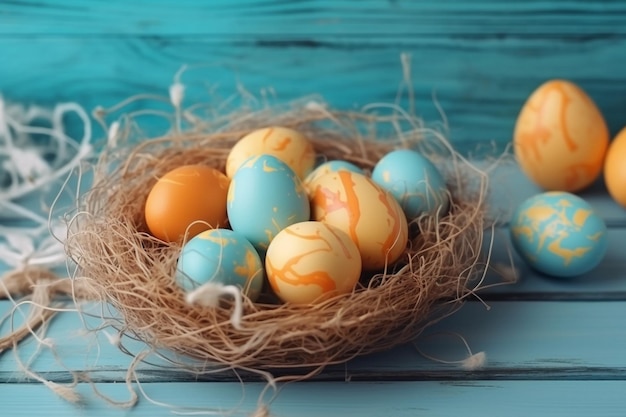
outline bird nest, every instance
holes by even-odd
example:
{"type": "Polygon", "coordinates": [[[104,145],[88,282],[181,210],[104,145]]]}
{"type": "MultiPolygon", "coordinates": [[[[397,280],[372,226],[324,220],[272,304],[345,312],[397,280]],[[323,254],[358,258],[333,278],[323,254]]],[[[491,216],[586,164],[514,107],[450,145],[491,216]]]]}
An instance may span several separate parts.
{"type": "Polygon", "coordinates": [[[165,349],[232,368],[261,370],[318,368],[346,361],[356,356],[387,349],[412,340],[433,322],[455,312],[480,285],[485,267],[481,253],[483,233],[487,226],[486,205],[487,177],[453,149],[442,134],[423,128],[415,118],[397,124],[397,117],[355,112],[339,112],[316,106],[305,106],[282,112],[263,112],[249,117],[233,119],[219,129],[173,134],[127,146],[105,149],[94,167],[93,185],[79,200],[77,210],[70,223],[66,246],[67,253],[77,266],[75,281],[119,312],[119,329],[157,349],[165,349]],[[450,194],[449,211],[437,216],[422,216],[411,221],[409,241],[400,260],[382,270],[363,276],[352,292],[307,305],[274,302],[266,296],[254,302],[243,295],[241,326],[234,326],[231,319],[234,303],[226,299],[217,308],[188,304],[175,279],[177,259],[181,250],[181,243],[165,243],[150,235],[144,219],[145,201],[152,186],[160,176],[181,165],[204,164],[223,170],[228,153],[236,141],[251,131],[269,125],[281,125],[298,130],[311,140],[319,158],[347,160],[369,172],[380,158],[390,150],[405,147],[417,149],[429,157],[444,175],[450,194]]]}

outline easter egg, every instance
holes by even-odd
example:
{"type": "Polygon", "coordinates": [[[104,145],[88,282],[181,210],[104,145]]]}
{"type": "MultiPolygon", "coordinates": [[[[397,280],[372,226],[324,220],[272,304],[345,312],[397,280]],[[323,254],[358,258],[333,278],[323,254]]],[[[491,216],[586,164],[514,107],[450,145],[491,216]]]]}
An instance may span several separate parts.
{"type": "Polygon", "coordinates": [[[183,247],[177,263],[176,280],[179,286],[184,290],[188,292],[209,281],[226,285],[237,285],[253,302],[257,298],[261,290],[264,278],[263,266],[259,256],[252,244],[239,234],[231,230],[225,229],[211,229],[202,232],[187,242],[183,247]]]}
{"type": "Polygon", "coordinates": [[[517,161],[525,174],[538,185],[546,190],[575,192],[585,188],[597,179],[602,170],[603,162],[609,141],[609,132],[605,121],[599,109],[590,97],[580,88],[571,82],[563,80],[552,80],[541,85],[528,99],[522,108],[516,122],[514,134],[514,149],[517,161]]]}
{"type": "Polygon", "coordinates": [[[240,139],[232,148],[227,158],[226,165],[226,173],[229,178],[233,178],[237,170],[245,161],[251,157],[266,154],[272,155],[284,162],[302,179],[311,171],[315,163],[315,152],[312,144],[306,137],[296,130],[278,126],[274,126],[253,131],[240,139]]]}
{"type": "Polygon", "coordinates": [[[340,160],[333,160],[324,162],[315,168],[304,180],[305,184],[310,183],[325,174],[342,170],[345,170],[362,174],[364,174],[363,170],[354,164],[346,161],[340,160]]]}
{"type": "Polygon", "coordinates": [[[510,225],[511,238],[515,248],[522,258],[533,268],[545,274],[557,277],[571,277],[581,275],[595,268],[602,261],[607,249],[607,231],[603,219],[596,214],[591,206],[583,199],[570,193],[553,191],[540,194],[526,200],[514,212],[510,225]]]}
{"type": "Polygon", "coordinates": [[[346,233],[331,225],[313,221],[309,221],[290,225],[277,234],[270,244],[266,254],[265,263],[269,284],[277,296],[285,302],[304,304],[322,301],[333,295],[349,293],[353,290],[360,277],[361,269],[361,258],[358,248],[346,233]]]}
{"type": "Polygon", "coordinates": [[[265,251],[273,238],[284,228],[295,223],[309,220],[310,214],[310,208],[306,191],[299,177],[282,161],[271,155],[260,155],[248,159],[237,171],[231,182],[228,192],[227,200],[227,211],[232,229],[240,233],[245,237],[260,251],[265,251]]]}
{"type": "Polygon", "coordinates": [[[611,143],[607,153],[604,165],[604,180],[609,193],[614,200],[619,204],[626,207],[626,128],[623,128],[618,134],[611,143]]]}
{"type": "Polygon", "coordinates": [[[407,220],[398,202],[390,194],[364,175],[349,171],[337,171],[322,176],[310,183],[308,187],[311,203],[312,219],[330,224],[347,233],[359,249],[364,270],[376,270],[396,261],[404,253],[408,237],[407,220]]]}
{"type": "Polygon", "coordinates": [[[379,160],[372,171],[372,179],[382,187],[390,192],[400,204],[408,219],[412,219],[424,214],[432,215],[437,214],[443,215],[447,211],[449,203],[449,195],[444,177],[430,160],[418,152],[407,149],[399,149],[388,153],[379,160]]]}
{"type": "Polygon", "coordinates": [[[159,178],[148,194],[145,204],[145,220],[150,233],[163,241],[172,242],[182,241],[185,237],[190,238],[207,229],[223,226],[227,223],[226,197],[230,181],[223,173],[209,166],[197,165],[186,165],[174,169],[159,178]]]}

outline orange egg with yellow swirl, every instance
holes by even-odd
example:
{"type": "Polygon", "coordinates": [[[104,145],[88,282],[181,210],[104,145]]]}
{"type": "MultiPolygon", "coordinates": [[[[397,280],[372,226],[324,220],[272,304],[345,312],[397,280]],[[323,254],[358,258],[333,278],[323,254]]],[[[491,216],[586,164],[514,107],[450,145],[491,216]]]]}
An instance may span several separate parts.
{"type": "Polygon", "coordinates": [[[311,207],[311,213],[314,220],[330,224],[347,233],[357,246],[361,255],[363,270],[377,270],[397,261],[405,250],[408,238],[408,224],[402,208],[392,195],[373,182],[370,178],[362,174],[349,171],[337,171],[322,175],[307,185],[311,207]]]}
{"type": "Polygon", "coordinates": [[[543,84],[532,93],[520,111],[514,130],[514,151],[521,169],[530,179],[545,190],[553,190],[574,192],[584,189],[598,178],[602,170],[603,162],[609,144],[609,131],[604,118],[594,101],[579,87],[570,81],[562,80],[552,80],[543,84]]]}

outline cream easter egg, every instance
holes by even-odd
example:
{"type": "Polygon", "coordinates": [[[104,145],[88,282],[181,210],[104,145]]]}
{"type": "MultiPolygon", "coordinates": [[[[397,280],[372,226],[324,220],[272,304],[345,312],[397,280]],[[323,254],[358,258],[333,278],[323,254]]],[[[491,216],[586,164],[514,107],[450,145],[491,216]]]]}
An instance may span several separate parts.
{"type": "Polygon", "coordinates": [[[347,233],[356,244],[360,252],[364,270],[379,269],[398,260],[405,250],[408,237],[407,221],[401,207],[393,196],[364,175],[345,170],[325,174],[308,184],[308,190],[311,203],[311,213],[313,220],[324,222],[332,225],[347,233]]]}
{"type": "Polygon", "coordinates": [[[605,121],[599,109],[590,97],[579,87],[571,82],[563,80],[552,80],[545,83],[533,92],[522,108],[517,119],[514,132],[514,149],[517,161],[525,174],[535,183],[546,190],[554,190],[575,192],[583,189],[596,180],[601,172],[605,155],[609,141],[609,132],[605,121]]]}
{"type": "Polygon", "coordinates": [[[626,128],[623,128],[618,134],[611,143],[606,156],[604,167],[604,180],[609,193],[614,200],[622,206],[626,207],[626,128]]]}
{"type": "Polygon", "coordinates": [[[233,178],[235,173],[242,164],[251,157],[266,154],[274,156],[285,163],[303,180],[312,169],[315,163],[315,152],[312,143],[301,133],[293,129],[277,126],[273,126],[253,131],[240,139],[232,148],[227,158],[226,165],[226,173],[229,178],[233,178]]]}
{"type": "Polygon", "coordinates": [[[319,222],[309,221],[290,225],[277,234],[270,244],[266,254],[265,263],[268,280],[272,289],[281,300],[292,303],[305,304],[322,301],[334,295],[349,293],[353,290],[360,276],[361,270],[361,259],[359,251],[355,244],[346,233],[333,226],[319,222]]]}

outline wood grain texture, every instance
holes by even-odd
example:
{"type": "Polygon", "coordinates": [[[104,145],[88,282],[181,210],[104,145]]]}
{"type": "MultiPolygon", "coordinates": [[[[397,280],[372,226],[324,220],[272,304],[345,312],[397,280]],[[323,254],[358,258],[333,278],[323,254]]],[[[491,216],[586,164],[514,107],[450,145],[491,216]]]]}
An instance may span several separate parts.
{"type": "MultiPolygon", "coordinates": [[[[427,416],[432,417],[480,417],[491,416],[524,417],[561,417],[584,416],[619,417],[624,416],[626,381],[481,381],[477,382],[407,382],[299,383],[285,386],[270,408],[272,417],[341,417],[345,416],[376,417],[384,416],[405,417],[427,416]]],[[[4,384],[0,393],[4,409],[14,413],[9,416],[31,416],[44,415],[52,417],[83,416],[114,417],[145,417],[173,415],[163,406],[156,405],[142,397],[135,408],[128,410],[111,407],[94,395],[90,386],[81,383],[80,392],[86,400],[78,406],[64,402],[43,386],[30,384],[4,384]]],[[[237,383],[152,383],[141,385],[150,399],[171,405],[174,412],[222,411],[237,410],[237,416],[249,416],[257,407],[257,400],[263,384],[246,384],[244,389],[237,383]]],[[[124,384],[101,383],[96,386],[101,392],[119,401],[128,400],[129,394],[124,384]]]]}
{"type": "Polygon", "coordinates": [[[502,3],[490,0],[429,2],[370,0],[361,2],[343,1],[221,1],[199,6],[191,0],[176,2],[71,1],[55,2],[49,0],[38,2],[14,1],[0,6],[0,48],[3,64],[0,68],[0,90],[8,99],[45,103],[74,100],[91,109],[98,105],[110,105],[136,93],[166,93],[176,71],[184,64],[205,66],[186,73],[187,103],[208,102],[217,104],[234,93],[238,82],[259,97],[262,91],[275,90],[277,102],[289,101],[314,93],[321,95],[334,107],[355,109],[372,102],[394,102],[402,79],[400,53],[412,55],[412,79],[417,101],[417,111],[430,125],[443,122],[435,98],[447,116],[450,139],[464,149],[489,140],[501,144],[500,149],[511,140],[514,121],[525,99],[540,83],[551,78],[568,78],[578,83],[596,100],[614,133],[625,124],[623,109],[626,105],[626,85],[619,69],[626,67],[626,7],[622,1],[521,1],[502,3]],[[217,94],[209,95],[207,90],[219,86],[217,94]]]}
{"type": "Polygon", "coordinates": [[[46,35],[62,34],[135,35],[237,35],[250,36],[269,35],[284,39],[294,35],[310,37],[332,37],[338,35],[360,36],[368,40],[381,36],[398,35],[404,38],[419,35],[474,35],[478,37],[539,36],[569,36],[577,41],[598,37],[618,37],[626,34],[623,20],[626,13],[626,5],[619,0],[588,1],[580,0],[561,0],[553,1],[537,0],[506,2],[495,0],[466,1],[462,0],[448,0],[435,2],[400,0],[366,0],[360,1],[338,0],[312,0],[282,1],[242,0],[234,2],[223,0],[199,3],[195,0],[161,1],[139,0],[131,3],[120,0],[98,0],[87,2],[79,0],[40,0],[35,2],[19,1],[3,2],[0,18],[0,34],[12,35],[42,33],[46,35]]]}
{"type": "MultiPolygon", "coordinates": [[[[331,366],[314,379],[331,381],[358,380],[453,380],[458,381],[487,380],[546,380],[555,379],[590,380],[626,380],[626,359],[623,354],[626,347],[626,334],[620,321],[613,318],[626,316],[626,301],[588,302],[523,301],[509,302],[488,302],[489,309],[479,302],[469,302],[456,314],[428,329],[416,342],[416,346],[425,354],[444,361],[458,361],[467,358],[468,352],[457,334],[466,339],[473,352],[484,351],[488,358],[487,365],[482,369],[472,372],[465,371],[458,363],[440,363],[423,355],[412,345],[399,346],[391,351],[360,357],[344,365],[331,366]]],[[[102,382],[115,381],[123,382],[132,357],[124,354],[108,341],[105,333],[87,333],[77,315],[68,313],[58,316],[52,323],[47,336],[53,342],[59,359],[55,359],[50,350],[44,347],[40,355],[34,356],[38,345],[34,339],[26,341],[16,353],[26,362],[32,357],[31,368],[48,378],[60,382],[71,380],[70,371],[80,372],[87,371],[93,380],[102,382]]],[[[146,365],[140,366],[138,374],[144,382],[206,380],[210,381],[237,380],[233,373],[225,372],[198,376],[172,366],[153,354],[146,365]]],[[[6,352],[0,356],[0,383],[24,381],[25,376],[21,371],[12,352],[6,352]]],[[[143,344],[124,339],[123,346],[136,355],[146,348],[143,344]]],[[[89,326],[94,329],[99,320],[89,320],[89,326]]],[[[8,309],[8,302],[0,302],[0,308],[8,309]]],[[[277,371],[278,376],[285,371],[277,371]]]]}
{"type": "MultiPolygon", "coordinates": [[[[243,86],[262,102],[282,103],[319,93],[333,108],[356,109],[373,102],[395,102],[403,78],[400,55],[411,55],[411,76],[417,112],[429,126],[445,130],[458,149],[470,152],[478,147],[500,152],[510,142],[515,119],[525,99],[540,83],[551,78],[567,78],[581,85],[598,104],[614,133],[626,123],[626,2],[619,0],[592,1],[580,0],[440,0],[435,2],[403,0],[255,0],[199,2],[195,0],[90,0],[13,0],[0,2],[0,91],[5,99],[51,105],[61,101],[76,101],[90,110],[99,105],[108,106],[137,93],[161,94],[165,102],[141,102],[130,109],[155,108],[169,110],[167,90],[177,69],[188,63],[191,69],[181,78],[187,87],[185,105],[201,102],[217,110],[243,86]]],[[[626,273],[623,244],[626,239],[626,211],[609,200],[600,182],[582,194],[609,225],[610,250],[602,264],[593,272],[575,280],[550,280],[520,265],[521,279],[516,285],[496,287],[480,294],[491,309],[474,299],[456,314],[428,329],[416,342],[424,354],[451,361],[465,358],[467,351],[456,333],[464,337],[474,352],[485,351],[489,360],[485,368],[468,373],[458,365],[428,360],[411,345],[355,359],[347,364],[328,368],[312,382],[287,385],[272,405],[273,416],[481,416],[623,416],[626,403],[626,333],[622,322],[626,312],[626,273]]],[[[168,409],[142,398],[134,410],[115,409],[96,397],[88,384],[78,385],[86,400],[77,406],[62,401],[44,386],[26,378],[14,354],[52,381],[69,382],[72,372],[88,371],[101,391],[121,401],[129,398],[123,381],[132,357],[112,346],[103,332],[86,333],[77,314],[63,313],[52,322],[48,335],[60,356],[28,339],[17,352],[0,353],[0,397],[3,416],[41,415],[58,416],[150,416],[168,414],[168,409]]],[[[230,374],[197,378],[152,357],[154,364],[141,364],[138,375],[144,389],[153,400],[180,406],[226,410],[239,404],[244,413],[254,410],[262,384],[248,381],[243,388],[230,374]]],[[[504,225],[495,230],[494,260],[507,263],[509,245],[506,227],[507,214],[525,198],[539,191],[515,167],[505,166],[494,171],[491,201],[504,225]]],[[[142,344],[123,339],[133,354],[144,348],[142,344]]],[[[8,301],[0,301],[0,318],[13,307],[8,301]]],[[[146,118],[145,124],[155,132],[162,126],[146,118]]],[[[10,329],[5,320],[0,335],[10,329]]]]}

